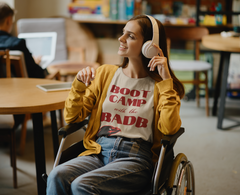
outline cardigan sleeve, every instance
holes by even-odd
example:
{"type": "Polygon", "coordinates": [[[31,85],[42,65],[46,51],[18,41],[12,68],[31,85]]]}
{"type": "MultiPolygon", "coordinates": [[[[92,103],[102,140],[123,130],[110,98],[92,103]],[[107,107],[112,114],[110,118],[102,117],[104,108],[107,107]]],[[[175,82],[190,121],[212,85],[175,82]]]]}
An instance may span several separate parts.
{"type": "Polygon", "coordinates": [[[165,135],[171,135],[177,132],[179,129],[181,125],[180,112],[180,107],[181,103],[180,98],[176,91],[173,88],[173,80],[171,79],[167,79],[157,83],[157,87],[159,91],[160,95],[157,110],[160,114],[160,116],[158,122],[158,129],[165,135]]]}
{"type": "Polygon", "coordinates": [[[89,88],[85,86],[85,84],[79,81],[75,78],[68,96],[65,102],[64,116],[66,123],[75,123],[79,122],[83,120],[90,114],[96,98],[94,94],[89,88]]]}
{"type": "Polygon", "coordinates": [[[101,107],[106,95],[106,92],[113,76],[118,67],[119,66],[107,65],[102,65],[96,69],[96,74],[94,79],[88,87],[85,86],[85,84],[77,80],[77,78],[74,79],[71,89],[67,98],[65,102],[64,116],[67,123],[75,123],[80,122],[90,115],[92,112],[92,115],[96,115],[100,110],[101,112],[101,107]]]}

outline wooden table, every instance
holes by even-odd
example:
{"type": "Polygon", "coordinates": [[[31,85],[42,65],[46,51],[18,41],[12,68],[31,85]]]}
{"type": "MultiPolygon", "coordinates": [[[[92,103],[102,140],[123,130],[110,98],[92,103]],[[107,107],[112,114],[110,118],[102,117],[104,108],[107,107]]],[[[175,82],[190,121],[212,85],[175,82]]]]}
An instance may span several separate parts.
{"type": "Polygon", "coordinates": [[[63,109],[64,107],[65,99],[67,98],[69,91],[45,92],[35,86],[38,84],[48,84],[57,83],[61,81],[42,79],[18,78],[0,78],[0,87],[1,91],[0,96],[0,114],[25,114],[29,113],[32,115],[34,138],[35,161],[36,167],[36,172],[38,192],[39,195],[43,195],[46,194],[46,184],[42,178],[42,174],[46,173],[45,154],[44,144],[42,112],[46,112],[51,111],[52,133],[53,138],[54,152],[55,156],[56,156],[59,144],[58,139],[58,130],[56,120],[56,114],[55,110],[63,109]]]}
{"type": "Polygon", "coordinates": [[[227,127],[223,128],[222,123],[223,123],[225,108],[225,104],[226,92],[230,90],[228,89],[227,88],[227,81],[229,69],[230,55],[232,53],[240,53],[240,38],[238,37],[223,37],[219,34],[209,34],[211,35],[204,36],[202,39],[202,44],[206,47],[215,50],[220,51],[221,56],[216,85],[216,90],[214,96],[214,101],[212,113],[213,116],[216,116],[217,111],[217,107],[219,94],[220,94],[220,103],[218,111],[218,117],[217,128],[220,129],[228,129],[232,127],[239,126],[240,122],[234,120],[237,124],[230,127],[227,127]]]}

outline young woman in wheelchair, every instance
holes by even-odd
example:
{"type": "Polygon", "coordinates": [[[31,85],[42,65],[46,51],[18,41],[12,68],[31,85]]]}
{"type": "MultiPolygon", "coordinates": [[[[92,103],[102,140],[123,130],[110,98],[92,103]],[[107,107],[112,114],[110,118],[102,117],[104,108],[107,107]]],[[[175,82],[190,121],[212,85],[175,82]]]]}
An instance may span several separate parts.
{"type": "Polygon", "coordinates": [[[163,25],[157,20],[149,16],[143,15],[139,15],[134,17],[128,21],[123,30],[123,34],[119,38],[120,46],[118,52],[120,56],[124,57],[122,65],[118,66],[114,65],[102,65],[96,70],[89,67],[79,71],[74,81],[70,92],[65,104],[64,116],[67,123],[76,123],[82,121],[91,114],[88,126],[84,136],[84,147],[87,149],[76,158],[71,160],[56,167],[51,171],[47,181],[47,195],[78,194],[120,194],[125,195],[141,191],[151,179],[153,171],[153,167],[158,158],[160,147],[160,141],[163,135],[170,135],[176,133],[181,126],[180,111],[180,100],[184,95],[184,88],[171,70],[169,64],[166,36],[163,25]]]}

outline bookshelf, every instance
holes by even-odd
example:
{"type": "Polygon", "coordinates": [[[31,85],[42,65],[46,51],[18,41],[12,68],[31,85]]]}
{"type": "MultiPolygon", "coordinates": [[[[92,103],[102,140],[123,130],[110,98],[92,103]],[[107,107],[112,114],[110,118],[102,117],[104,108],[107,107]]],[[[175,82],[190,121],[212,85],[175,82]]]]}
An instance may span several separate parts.
{"type": "Polygon", "coordinates": [[[90,19],[76,19],[74,20],[80,23],[85,23],[100,24],[116,24],[123,25],[127,23],[127,20],[116,20],[104,19],[100,20],[90,19]]]}
{"type": "MultiPolygon", "coordinates": [[[[127,22],[128,21],[110,20],[99,20],[86,19],[82,20],[75,20],[78,22],[85,25],[94,33],[95,37],[100,38],[115,38],[120,37],[118,36],[122,34],[122,30],[127,22]]],[[[198,24],[201,26],[206,26],[209,30],[210,34],[215,33],[219,33],[227,29],[232,29],[232,25],[231,24],[225,25],[212,26],[198,24]]],[[[171,24],[167,23],[169,24],[162,24],[165,26],[180,26],[178,27],[185,26],[195,26],[195,24],[171,24]]]]}
{"type": "MultiPolygon", "coordinates": [[[[79,18],[73,19],[78,22],[86,25],[93,32],[96,37],[101,38],[107,37],[108,38],[115,38],[119,36],[122,32],[122,28],[123,28],[127,21],[128,20],[112,20],[108,18],[107,19],[103,19],[79,18]]],[[[240,12],[232,12],[232,4],[234,0],[222,0],[223,8],[226,11],[217,12],[201,11],[200,8],[201,4],[201,0],[194,1],[194,3],[196,7],[196,24],[164,24],[165,26],[174,25],[180,26],[193,25],[202,26],[200,23],[199,18],[200,15],[215,14],[223,14],[227,15],[227,25],[219,25],[213,26],[209,25],[202,25],[206,26],[209,30],[210,34],[215,33],[219,33],[222,31],[227,31],[232,30],[233,26],[231,23],[231,16],[240,14],[240,12]]],[[[161,1],[157,4],[157,2],[151,0],[147,0],[148,3],[155,7],[157,7],[157,5],[161,5],[160,3],[161,1]]],[[[203,0],[202,3],[204,4],[203,0]]],[[[190,2],[192,1],[187,1],[190,2]]],[[[159,7],[158,10],[160,9],[159,7]]]]}
{"type": "Polygon", "coordinates": [[[208,11],[202,11],[200,10],[201,0],[197,0],[196,3],[197,12],[196,13],[196,24],[198,27],[200,22],[199,17],[201,15],[213,15],[217,14],[222,15],[227,15],[227,25],[224,26],[227,28],[232,28],[233,26],[231,24],[231,20],[232,22],[231,17],[233,15],[240,15],[240,12],[236,12],[232,11],[232,5],[234,0],[225,0],[225,11],[214,12],[208,11]]]}

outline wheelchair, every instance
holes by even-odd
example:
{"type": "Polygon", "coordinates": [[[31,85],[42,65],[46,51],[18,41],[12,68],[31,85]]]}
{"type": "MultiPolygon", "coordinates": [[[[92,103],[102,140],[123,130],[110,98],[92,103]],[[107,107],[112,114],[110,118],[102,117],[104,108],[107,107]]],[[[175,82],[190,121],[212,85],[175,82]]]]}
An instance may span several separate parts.
{"type": "MultiPolygon", "coordinates": [[[[145,189],[140,192],[136,193],[136,195],[195,195],[195,187],[194,170],[192,164],[183,153],[179,153],[174,157],[173,151],[173,147],[175,144],[178,137],[184,133],[184,128],[181,127],[177,133],[173,135],[164,136],[161,141],[162,145],[158,161],[155,166],[153,174],[152,179],[146,187],[145,189]]],[[[81,129],[85,130],[88,120],[85,120],[79,123],[68,124],[67,126],[60,128],[58,133],[62,138],[59,148],[58,153],[55,160],[53,168],[60,164],[78,156],[82,152],[85,150],[82,140],[73,144],[69,147],[67,149],[63,150],[65,142],[69,135],[81,129]]],[[[44,173],[42,176],[45,182],[47,181],[47,175],[44,173]]]]}

